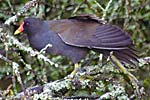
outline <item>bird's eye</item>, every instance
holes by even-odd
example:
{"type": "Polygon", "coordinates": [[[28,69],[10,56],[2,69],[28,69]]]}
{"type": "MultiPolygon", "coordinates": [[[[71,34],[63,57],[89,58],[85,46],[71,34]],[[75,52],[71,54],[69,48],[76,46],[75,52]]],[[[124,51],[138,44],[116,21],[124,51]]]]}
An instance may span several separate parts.
{"type": "Polygon", "coordinates": [[[29,22],[24,23],[28,26],[29,24],[29,22]]]}

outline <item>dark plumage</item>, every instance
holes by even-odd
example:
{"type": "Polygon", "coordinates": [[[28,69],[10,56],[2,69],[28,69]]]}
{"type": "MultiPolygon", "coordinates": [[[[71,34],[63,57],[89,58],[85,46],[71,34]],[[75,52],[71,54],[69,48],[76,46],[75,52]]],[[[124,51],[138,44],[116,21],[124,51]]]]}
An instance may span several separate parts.
{"type": "Polygon", "coordinates": [[[40,50],[46,46],[48,44],[52,44],[52,47],[47,49],[46,52],[48,53],[62,55],[67,57],[71,59],[73,63],[77,63],[78,62],[85,57],[89,50],[93,50],[102,53],[107,57],[108,57],[110,52],[113,51],[115,56],[120,60],[123,62],[126,62],[130,64],[133,64],[133,62],[137,62],[137,56],[134,49],[132,41],[128,34],[124,31],[116,26],[110,25],[106,23],[98,18],[94,16],[88,15],[81,15],[83,16],[78,16],[72,17],[68,19],[57,20],[43,21],[39,19],[35,18],[28,18],[24,20],[22,25],[20,27],[19,32],[17,29],[16,34],[22,31],[27,33],[29,41],[32,47],[38,50],[40,50]]]}

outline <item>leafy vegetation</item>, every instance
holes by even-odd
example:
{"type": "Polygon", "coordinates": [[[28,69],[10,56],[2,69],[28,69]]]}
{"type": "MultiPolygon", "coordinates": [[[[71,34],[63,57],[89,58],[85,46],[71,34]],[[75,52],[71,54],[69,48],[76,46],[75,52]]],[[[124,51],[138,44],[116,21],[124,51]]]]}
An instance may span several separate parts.
{"type": "MultiPolygon", "coordinates": [[[[57,82],[56,80],[60,80],[69,74],[70,74],[73,69],[73,65],[67,58],[60,56],[52,55],[48,55],[44,53],[40,54],[35,53],[35,51],[30,48],[27,38],[26,34],[21,34],[18,36],[13,35],[14,31],[18,28],[20,22],[26,17],[37,17],[46,20],[50,20],[67,18],[75,15],[86,14],[92,14],[97,16],[105,20],[110,24],[114,24],[120,27],[130,34],[133,40],[136,47],[137,53],[140,58],[150,57],[150,0],[38,0],[38,3],[37,3],[27,11],[26,11],[17,17],[17,21],[12,21],[11,25],[5,25],[8,20],[19,12],[25,9],[24,6],[29,0],[0,0],[0,51],[0,96],[3,98],[11,98],[19,92],[25,88],[32,87],[38,85],[42,85],[46,83],[52,82],[56,82],[56,86],[61,87],[57,82]]],[[[100,97],[103,99],[110,99],[110,98],[122,100],[130,99],[135,97],[134,89],[131,84],[117,68],[113,66],[109,63],[103,66],[99,54],[92,51],[87,55],[86,59],[81,61],[79,65],[83,67],[83,70],[91,71],[93,80],[85,75],[84,80],[83,81],[79,80],[73,81],[74,84],[68,82],[67,85],[62,85],[63,89],[61,88],[60,91],[53,95],[55,97],[88,96],[100,97]],[[79,82],[80,84],[76,84],[79,82]]],[[[135,75],[138,80],[140,84],[141,90],[145,92],[142,97],[144,99],[148,99],[150,96],[150,65],[148,59],[145,61],[140,61],[144,63],[140,63],[138,67],[134,68],[129,67],[128,70],[135,75]]],[[[34,99],[42,97],[43,94],[38,95],[34,95],[34,99]]]]}

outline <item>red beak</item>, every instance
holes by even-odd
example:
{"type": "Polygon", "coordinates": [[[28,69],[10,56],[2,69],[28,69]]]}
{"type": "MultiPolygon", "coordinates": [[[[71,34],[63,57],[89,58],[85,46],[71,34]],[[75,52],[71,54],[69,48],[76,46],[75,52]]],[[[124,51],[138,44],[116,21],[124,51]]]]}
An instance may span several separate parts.
{"type": "Polygon", "coordinates": [[[24,28],[23,29],[24,23],[23,21],[17,30],[16,30],[14,34],[16,35],[22,32],[23,32],[24,28]]]}

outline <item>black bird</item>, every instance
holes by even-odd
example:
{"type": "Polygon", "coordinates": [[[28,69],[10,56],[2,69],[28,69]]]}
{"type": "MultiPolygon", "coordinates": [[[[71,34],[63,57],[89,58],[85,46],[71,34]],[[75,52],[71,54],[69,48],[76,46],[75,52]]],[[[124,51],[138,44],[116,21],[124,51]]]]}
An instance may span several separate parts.
{"type": "Polygon", "coordinates": [[[117,57],[121,62],[125,62],[133,65],[135,63],[133,62],[138,62],[133,43],[129,35],[124,31],[118,27],[113,25],[111,25],[102,20],[95,16],[91,15],[81,15],[79,16],[75,16],[67,19],[57,20],[48,20],[44,21],[40,19],[36,18],[26,18],[19,27],[14,34],[17,34],[21,32],[26,32],[31,46],[32,47],[40,51],[43,48],[48,44],[52,44],[52,47],[47,48],[46,51],[47,53],[61,55],[68,57],[75,65],[75,69],[72,74],[74,74],[78,65],[76,64],[82,59],[83,59],[90,50],[93,50],[97,52],[103,53],[105,57],[108,57],[113,50],[113,55],[117,57]]]}

